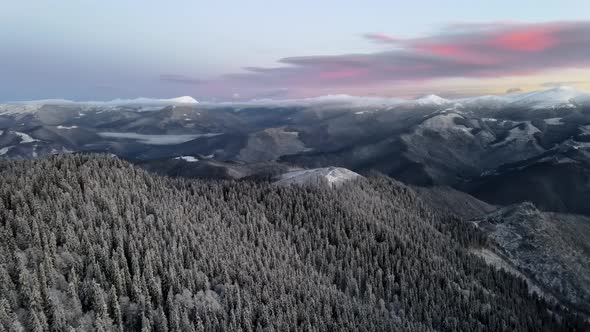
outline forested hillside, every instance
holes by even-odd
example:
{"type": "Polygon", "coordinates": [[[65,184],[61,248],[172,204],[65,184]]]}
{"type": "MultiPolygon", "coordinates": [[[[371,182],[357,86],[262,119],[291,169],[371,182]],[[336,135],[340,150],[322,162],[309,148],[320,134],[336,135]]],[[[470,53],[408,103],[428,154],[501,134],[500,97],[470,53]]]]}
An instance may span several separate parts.
{"type": "Polygon", "coordinates": [[[24,161],[1,161],[0,166],[0,331],[405,331],[581,331],[589,329],[579,319],[530,295],[525,282],[485,264],[481,259],[469,254],[467,248],[486,244],[481,232],[451,215],[432,210],[410,189],[386,177],[359,179],[330,190],[329,186],[278,186],[265,182],[171,179],[150,174],[114,157],[71,155],[24,161]]]}

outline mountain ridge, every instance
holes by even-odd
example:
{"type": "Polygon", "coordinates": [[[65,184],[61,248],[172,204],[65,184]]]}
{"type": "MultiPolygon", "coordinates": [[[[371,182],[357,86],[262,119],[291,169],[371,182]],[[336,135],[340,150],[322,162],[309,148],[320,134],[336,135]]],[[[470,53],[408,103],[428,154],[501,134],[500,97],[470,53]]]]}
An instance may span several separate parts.
{"type": "Polygon", "coordinates": [[[459,106],[463,104],[469,104],[473,105],[479,102],[491,103],[495,102],[503,106],[510,105],[514,106],[542,108],[561,106],[568,106],[573,102],[590,103],[590,91],[567,86],[558,87],[521,93],[475,96],[452,99],[443,98],[435,94],[430,94],[414,99],[405,99],[393,97],[363,96],[358,96],[343,94],[336,94],[296,99],[255,99],[244,101],[200,102],[189,96],[185,96],[167,99],[147,98],[143,97],[132,99],[116,99],[109,101],[76,101],[64,99],[52,99],[8,102],[0,103],[0,105],[41,105],[45,104],[52,105],[68,104],[89,105],[132,105],[136,104],[159,105],[189,104],[218,105],[266,106],[271,105],[281,106],[330,105],[349,104],[359,106],[398,106],[416,103],[420,105],[432,105],[436,106],[451,105],[459,106]]]}

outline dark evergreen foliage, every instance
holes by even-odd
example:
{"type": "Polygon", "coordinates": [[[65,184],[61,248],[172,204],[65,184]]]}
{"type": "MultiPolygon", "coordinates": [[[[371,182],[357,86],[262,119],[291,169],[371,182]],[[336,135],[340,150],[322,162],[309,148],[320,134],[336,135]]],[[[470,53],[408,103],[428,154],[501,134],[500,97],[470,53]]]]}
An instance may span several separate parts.
{"type": "Polygon", "coordinates": [[[339,331],[538,331],[583,330],[588,327],[575,317],[530,295],[525,282],[488,266],[467,252],[467,247],[483,245],[486,241],[478,231],[449,214],[432,210],[421,201],[412,190],[386,177],[374,177],[331,190],[325,186],[279,187],[266,182],[208,181],[173,179],[152,175],[114,157],[75,155],[40,160],[0,162],[0,331],[339,331]]]}

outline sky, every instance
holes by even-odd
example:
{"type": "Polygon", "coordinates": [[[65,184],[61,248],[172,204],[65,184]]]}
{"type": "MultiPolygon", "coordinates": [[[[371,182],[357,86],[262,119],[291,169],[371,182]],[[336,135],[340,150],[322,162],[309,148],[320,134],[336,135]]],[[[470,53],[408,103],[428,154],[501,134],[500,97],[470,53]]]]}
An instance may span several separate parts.
{"type": "Polygon", "coordinates": [[[300,0],[296,1],[276,0],[157,1],[153,0],[20,0],[3,2],[0,11],[0,101],[58,98],[77,100],[104,100],[140,97],[166,98],[187,95],[206,101],[300,98],[331,94],[343,94],[410,98],[432,93],[451,97],[535,90],[563,85],[590,89],[590,0],[480,0],[414,0],[410,1],[376,0],[300,0]]]}

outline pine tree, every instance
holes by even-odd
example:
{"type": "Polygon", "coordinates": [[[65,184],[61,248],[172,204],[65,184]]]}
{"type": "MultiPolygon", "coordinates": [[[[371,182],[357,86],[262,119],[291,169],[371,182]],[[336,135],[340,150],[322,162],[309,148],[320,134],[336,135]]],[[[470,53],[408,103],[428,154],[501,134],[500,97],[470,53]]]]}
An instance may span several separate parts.
{"type": "Polygon", "coordinates": [[[115,286],[111,286],[109,297],[109,314],[111,318],[112,316],[113,321],[113,325],[117,331],[122,332],[123,330],[123,320],[119,303],[118,297],[116,291],[115,286]]]}
{"type": "Polygon", "coordinates": [[[469,248],[480,242],[482,233],[447,212],[433,210],[411,189],[380,175],[335,189],[319,185],[280,187],[264,181],[201,181],[154,176],[117,159],[103,156],[71,155],[31,161],[0,162],[0,327],[12,331],[23,325],[28,330],[72,331],[73,326],[85,330],[222,331],[325,331],[500,331],[585,331],[589,325],[562,308],[530,295],[526,283],[503,271],[497,271],[469,253],[469,248]]]}

